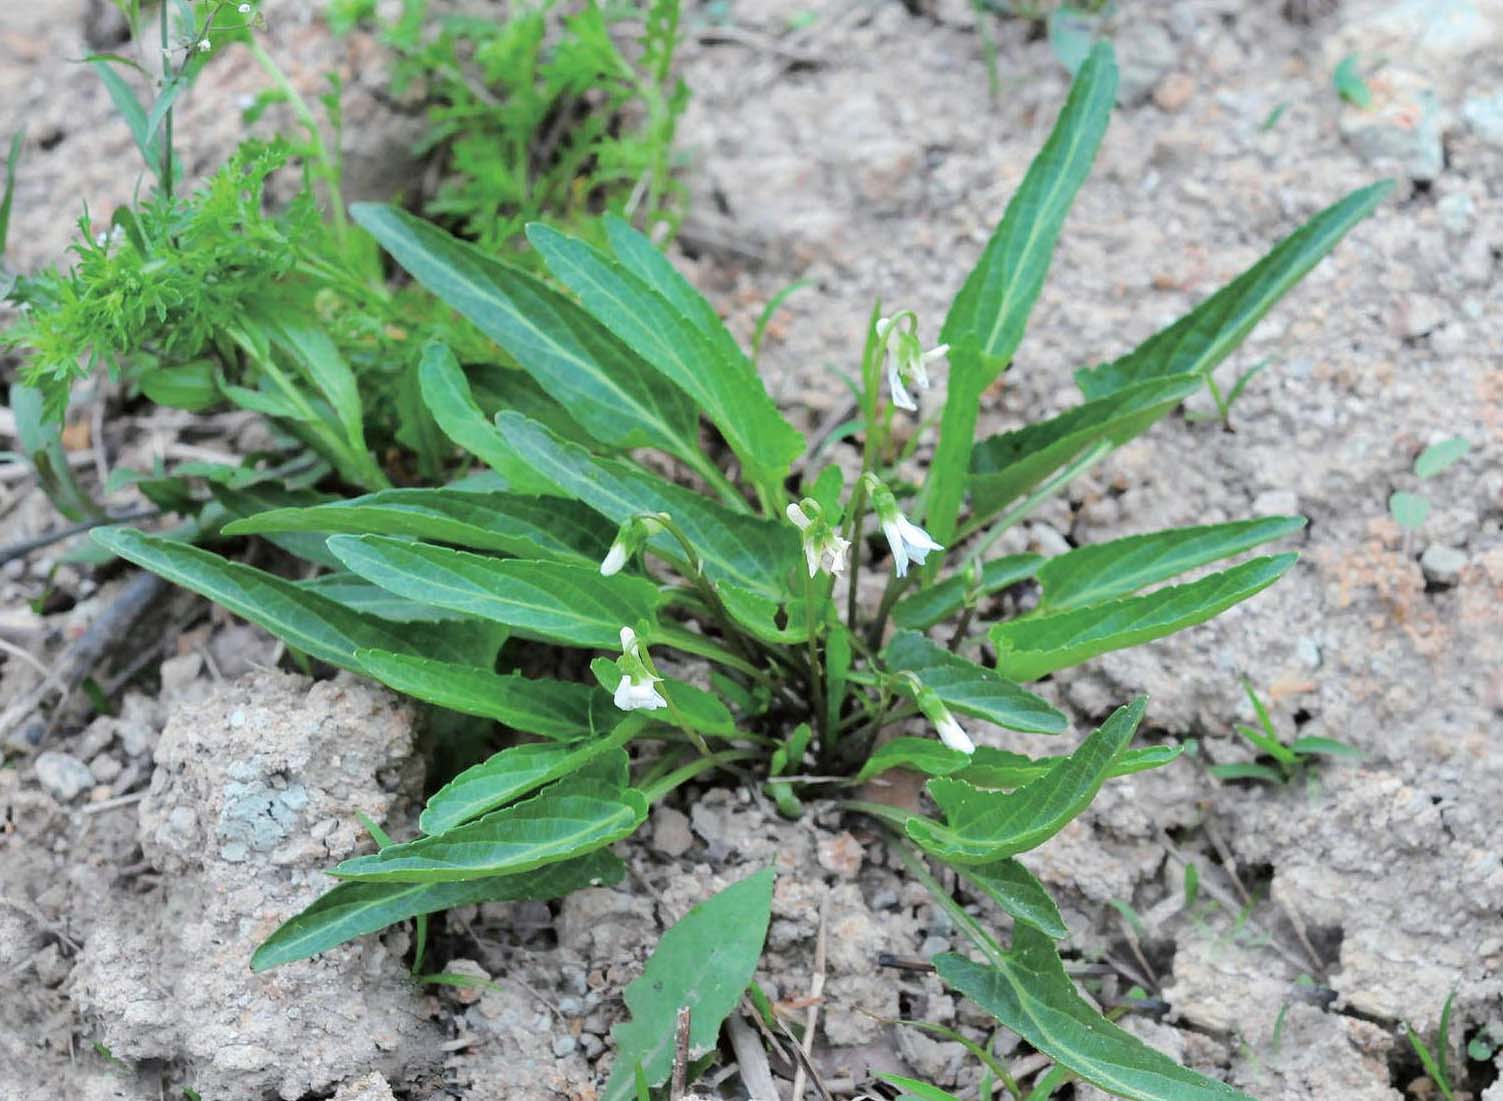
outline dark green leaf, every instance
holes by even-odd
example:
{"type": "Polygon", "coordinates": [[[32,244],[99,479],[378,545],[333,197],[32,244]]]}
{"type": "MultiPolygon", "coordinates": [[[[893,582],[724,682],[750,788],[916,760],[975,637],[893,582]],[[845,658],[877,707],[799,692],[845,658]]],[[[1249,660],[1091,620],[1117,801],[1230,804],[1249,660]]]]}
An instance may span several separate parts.
{"type": "Polygon", "coordinates": [[[997,673],[946,650],[917,632],[904,630],[895,634],[883,652],[883,660],[890,670],[912,672],[953,711],[983,719],[1009,729],[1046,734],[1058,734],[1069,726],[1066,716],[1044,700],[997,673]]]}
{"type": "Polygon", "coordinates": [[[214,376],[214,365],[208,360],[196,360],[179,366],[153,368],[142,372],[135,380],[141,391],[151,402],[189,411],[200,411],[209,407],[219,398],[214,376]]]}
{"type": "Polygon", "coordinates": [[[945,776],[964,768],[971,760],[970,755],[947,747],[935,739],[901,736],[879,745],[868,758],[856,777],[856,782],[863,782],[892,768],[908,768],[930,776],[945,776]]]}
{"type": "Polygon", "coordinates": [[[571,744],[531,743],[508,748],[463,771],[431,796],[420,816],[419,824],[424,834],[439,835],[507,804],[549,783],[570,775],[599,755],[609,753],[620,758],[617,769],[626,768],[625,754],[619,748],[638,727],[623,721],[608,737],[571,744]]]}
{"type": "Polygon", "coordinates": [[[294,583],[301,589],[319,594],[357,612],[393,623],[442,623],[471,618],[466,613],[436,607],[397,596],[350,572],[341,571],[294,583]]]}
{"type": "Polygon", "coordinates": [[[1290,743],[1289,748],[1299,754],[1306,755],[1316,755],[1360,759],[1366,756],[1365,752],[1359,748],[1335,739],[1316,736],[1299,737],[1290,743]]]}
{"type": "Polygon", "coordinates": [[[1036,574],[1043,590],[1038,612],[1055,613],[1117,599],[1187,571],[1296,532],[1306,525],[1303,517],[1269,517],[1222,524],[1171,529],[1084,546],[1050,559],[1036,574]]]}
{"type": "MultiPolygon", "coordinates": [[[[958,613],[963,609],[967,593],[967,582],[963,573],[956,573],[901,600],[894,609],[893,619],[896,626],[921,630],[927,629],[958,613]]],[[[1037,554],[1019,554],[994,559],[983,563],[981,581],[976,593],[978,597],[985,597],[1031,577],[1046,560],[1037,554]]]]}
{"type": "Polygon", "coordinates": [[[933,779],[927,784],[930,795],[946,814],[946,825],[919,818],[910,819],[905,827],[908,835],[929,853],[954,864],[986,864],[1035,848],[1054,835],[1086,807],[1110,773],[1111,766],[1132,738],[1146,707],[1146,697],[1140,697],[1119,709],[1069,757],[1055,765],[1043,777],[1011,793],[989,792],[952,778],[933,779]]]}
{"type": "Polygon", "coordinates": [[[392,489],[306,508],[277,510],[261,513],[225,526],[225,535],[301,532],[376,534],[412,537],[523,557],[595,565],[603,558],[615,534],[615,528],[579,502],[519,495],[476,493],[452,489],[413,489],[392,489]]]}
{"type": "Polygon", "coordinates": [[[652,619],[662,599],[654,586],[645,580],[624,575],[604,577],[594,568],[550,562],[501,559],[382,536],[333,535],[327,542],[330,549],[348,569],[396,595],[503,624],[520,636],[583,647],[618,648],[621,628],[652,619]]]}
{"type": "MultiPolygon", "coordinates": [[[[1066,758],[1055,756],[1033,758],[1015,752],[982,746],[977,748],[965,766],[949,775],[979,788],[1010,789],[1022,787],[1040,778],[1066,758]]],[[[1165,766],[1178,758],[1183,751],[1180,745],[1154,745],[1127,749],[1114,760],[1108,771],[1108,779],[1165,766]]]]}
{"type": "Polygon", "coordinates": [[[991,864],[961,866],[956,869],[964,879],[989,897],[1016,921],[1026,923],[1054,939],[1069,937],[1069,931],[1055,903],[1038,879],[1016,859],[1005,859],[991,864]]]}
{"type": "Polygon", "coordinates": [[[621,789],[590,777],[561,782],[522,802],[501,809],[439,835],[424,837],[342,862],[330,873],[339,878],[362,881],[425,883],[459,881],[501,875],[515,875],[597,850],[632,833],[647,815],[647,800],[635,789],[621,789]]]}
{"type": "Polygon", "coordinates": [[[114,106],[129,130],[138,150],[150,171],[160,176],[162,167],[160,148],[154,138],[148,132],[147,115],[130,86],[113,68],[108,61],[100,59],[89,62],[103,82],[114,106]]]}
{"type": "MultiPolygon", "coordinates": [[[[666,677],[658,688],[672,706],[673,712],[663,711],[662,716],[666,721],[671,713],[674,721],[681,720],[694,730],[717,737],[729,737],[735,733],[734,720],[725,705],[713,695],[687,683],[666,677]]],[[[614,693],[622,675],[613,660],[597,658],[591,661],[591,671],[606,691],[614,693]]]]}
{"type": "Polygon", "coordinates": [[[15,187],[16,174],[25,137],[25,129],[21,128],[12,135],[5,163],[3,191],[0,191],[0,257],[4,256],[8,240],[8,232],[15,187]]]}
{"type": "Polygon", "coordinates": [[[579,858],[544,867],[527,874],[440,883],[385,883],[347,882],[339,884],[274,932],[251,956],[251,969],[257,972],[323,952],[345,942],[415,916],[488,901],[514,901],[558,898],[588,886],[612,885],[623,878],[625,867],[610,851],[601,850],[579,858]]]}
{"type": "Polygon", "coordinates": [[[1205,377],[1238,346],[1270,308],[1324,257],[1356,223],[1368,216],[1391,190],[1393,181],[1384,181],[1356,191],[1329,207],[1276,245],[1266,256],[1175,323],[1155,334],[1127,355],[1112,362],[1076,372],[1075,378],[1087,400],[1096,400],[1152,378],[1185,375],[1205,377]]]}
{"type": "Polygon", "coordinates": [[[1030,681],[1110,651],[1151,641],[1204,622],[1271,585],[1295,563],[1297,554],[1260,557],[1192,582],[1112,602],[1041,617],[1025,617],[994,626],[989,634],[998,651],[998,671],[1017,681],[1030,681]]]}
{"type": "Polygon", "coordinates": [[[1337,65],[1333,73],[1333,84],[1339,96],[1347,102],[1359,108],[1366,109],[1372,105],[1372,93],[1361,73],[1357,57],[1353,54],[1346,54],[1337,65]]]}
{"type": "Polygon", "coordinates": [[[886,1072],[879,1072],[879,1077],[902,1090],[896,1101],[960,1101],[957,1097],[940,1088],[918,1080],[886,1072]]]}
{"type": "Polygon", "coordinates": [[[691,1009],[689,1057],[693,1059],[715,1048],[722,1023],[739,1002],[760,958],[770,918],[774,872],[769,868],[741,880],[694,907],[663,936],[643,972],[623,993],[632,1019],[612,1028],[617,1050],[616,1060],[600,1101],[628,1101],[636,1094],[633,1067],[639,1067],[649,1087],[664,1083],[672,1067],[676,1018],[680,1007],[691,1009]]]}
{"type": "Polygon", "coordinates": [[[591,733],[590,704],[595,690],[584,684],[547,679],[532,679],[513,674],[504,676],[487,669],[376,650],[360,650],[355,657],[364,673],[398,691],[460,713],[493,719],[513,729],[563,741],[581,738],[591,733]]]}
{"type": "Polygon", "coordinates": [[[1105,1019],[1079,996],[1060,959],[1049,936],[1023,924],[1015,928],[1012,947],[1000,967],[981,964],[949,952],[935,957],[934,962],[941,979],[974,1001],[1030,1045],[1098,1087],[1133,1101],[1253,1101],[1237,1090],[1184,1068],[1105,1019]]]}

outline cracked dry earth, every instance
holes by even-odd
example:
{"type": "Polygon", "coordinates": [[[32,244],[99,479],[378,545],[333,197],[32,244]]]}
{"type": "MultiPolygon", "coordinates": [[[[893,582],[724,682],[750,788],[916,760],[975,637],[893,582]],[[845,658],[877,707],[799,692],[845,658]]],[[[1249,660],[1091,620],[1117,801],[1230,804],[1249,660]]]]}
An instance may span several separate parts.
{"type": "MultiPolygon", "coordinates": [[[[1465,1088],[1500,1101],[1496,1067],[1462,1054],[1465,1040],[1503,1032],[1503,871],[1496,839],[1503,789],[1503,335],[1503,7],[1495,0],[1350,0],[1297,25],[1270,2],[1123,2],[1114,35],[1124,72],[1120,109],[1069,223],[1018,361],[984,406],[983,427],[1000,431],[1075,403],[1070,370],[1124,352],[1255,260],[1274,240],[1350,189],[1389,174],[1396,192],[1257,329],[1225,374],[1268,360],[1233,412],[1232,431],[1175,416],[1102,464],[998,549],[1045,551],[1180,524],[1298,511],[1311,519],[1289,578],[1211,625],[1059,675],[1041,688],[1076,717],[1075,736],[1131,693],[1151,692],[1150,740],[1196,739],[1203,761],[1246,760],[1230,726],[1251,719],[1238,678],[1257,684],[1282,731],[1339,738],[1365,750],[1364,761],[1321,768],[1316,785],[1276,788],[1216,782],[1193,759],[1111,783],[1088,813],[1026,861],[1061,898],[1075,956],[1149,988],[1160,1012],[1126,1019],[1148,1042],[1267,1101],[1435,1097],[1401,1027],[1432,1030],[1453,988],[1452,1064],[1465,1088]],[[1385,512],[1390,491],[1421,489],[1409,471],[1420,448],[1454,434],[1473,444],[1462,463],[1423,485],[1434,512],[1407,540],[1385,512]],[[1371,110],[1342,105],[1329,77],[1348,52],[1373,61],[1371,110]],[[1199,900],[1185,908],[1184,866],[1199,870],[1199,900]]],[[[822,813],[788,824],[731,788],[687,790],[623,848],[634,875],[554,904],[493,904],[452,912],[436,937],[434,966],[493,977],[499,990],[415,988],[404,981],[402,931],[256,978],[242,966],[256,940],[320,891],[320,869],[358,845],[350,809],[406,829],[421,792],[413,713],[378,688],[253,671],[274,656],[255,632],[201,614],[175,638],[157,696],[127,694],[122,712],[51,743],[87,775],[51,757],[0,771],[0,1098],[157,1098],[191,1084],[206,1098],[591,1098],[606,1066],[621,992],[666,926],[716,889],[771,861],[781,869],[762,983],[790,1006],[806,997],[822,912],[830,949],[817,1060],[831,1089],[859,1095],[875,1071],[908,1072],[964,1094],[977,1075],[964,1049],[889,1022],[920,1017],[983,1037],[988,1022],[926,975],[878,968],[879,953],[926,957],[959,940],[862,820],[822,813]]],[[[731,5],[734,34],[693,17],[683,73],[696,95],[683,129],[696,199],[678,258],[745,337],[765,300],[794,277],[813,280],[779,315],[763,358],[773,391],[810,432],[841,417],[847,371],[873,298],[918,310],[927,337],[1049,127],[1068,78],[1023,22],[997,21],[1000,95],[992,101],[969,4],[763,2],[731,5]]],[[[129,156],[128,138],[104,123],[27,157],[38,176],[17,194],[22,267],[58,258],[81,196],[99,210],[124,196],[100,168],[129,156]]],[[[103,96],[64,66],[72,23],[14,30],[0,17],[4,80],[60,118],[107,118],[103,96]]],[[[319,66],[363,55],[271,6],[274,45],[285,39],[310,87],[319,66]]],[[[35,492],[7,502],[9,539],[36,533],[49,519],[35,492]]],[[[6,607],[38,594],[37,564],[5,576],[6,607]]],[[[409,121],[372,114],[359,140],[376,149],[409,121]]],[[[192,111],[211,119],[233,95],[208,81],[192,111]]],[[[96,606],[86,592],[51,628],[65,636],[96,606]]],[[[28,687],[29,670],[5,658],[0,694],[28,687]]]]}

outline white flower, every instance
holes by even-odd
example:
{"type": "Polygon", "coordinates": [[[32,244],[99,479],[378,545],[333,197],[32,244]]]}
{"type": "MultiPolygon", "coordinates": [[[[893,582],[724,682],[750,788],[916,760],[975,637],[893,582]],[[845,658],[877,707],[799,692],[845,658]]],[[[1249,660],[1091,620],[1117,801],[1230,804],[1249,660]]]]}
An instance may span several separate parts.
{"type": "Polygon", "coordinates": [[[924,687],[916,693],[916,702],[924,715],[932,722],[941,741],[949,748],[970,755],[976,750],[974,744],[946,706],[932,688],[924,687]]]}
{"type": "Polygon", "coordinates": [[[917,319],[911,311],[903,311],[890,317],[879,318],[875,327],[876,336],[885,346],[885,354],[888,361],[887,377],[893,403],[896,407],[914,412],[919,407],[906,387],[909,382],[922,390],[928,390],[931,386],[927,368],[929,363],[946,355],[950,346],[942,344],[928,351],[923,351],[916,335],[917,319]]]}
{"type": "Polygon", "coordinates": [[[210,40],[207,38],[203,38],[197,42],[197,49],[201,52],[207,52],[212,48],[210,40]]]}
{"type": "Polygon", "coordinates": [[[242,3],[238,6],[237,10],[239,14],[246,15],[250,14],[252,10],[252,5],[249,3],[242,3]]]}
{"type": "Polygon", "coordinates": [[[667,707],[667,702],[656,688],[661,679],[649,675],[637,679],[623,673],[614,694],[614,705],[625,712],[639,709],[654,710],[667,707]]]}
{"type": "Polygon", "coordinates": [[[617,539],[613,542],[601,563],[599,569],[600,574],[607,577],[615,575],[623,568],[629,557],[628,549],[621,540],[617,539]]]}
{"type": "Polygon", "coordinates": [[[934,541],[928,533],[899,513],[895,513],[892,517],[882,517],[881,527],[893,554],[897,575],[904,578],[910,560],[922,565],[930,551],[944,550],[943,546],[934,541]]]}
{"type": "Polygon", "coordinates": [[[821,569],[833,575],[843,574],[847,567],[847,557],[851,542],[839,535],[819,514],[818,503],[806,498],[803,504],[817,513],[813,518],[800,503],[789,504],[786,511],[790,520],[801,532],[803,549],[810,577],[815,576],[821,569]]]}

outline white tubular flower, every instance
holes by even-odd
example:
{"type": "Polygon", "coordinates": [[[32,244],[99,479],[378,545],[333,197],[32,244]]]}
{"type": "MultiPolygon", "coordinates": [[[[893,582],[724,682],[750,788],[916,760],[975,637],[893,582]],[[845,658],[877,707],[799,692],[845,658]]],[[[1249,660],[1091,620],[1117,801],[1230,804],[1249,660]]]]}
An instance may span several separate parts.
{"type": "Polygon", "coordinates": [[[884,535],[893,555],[896,572],[900,578],[906,576],[908,563],[912,561],[922,565],[931,551],[941,551],[945,548],[936,542],[925,530],[908,520],[901,512],[892,493],[870,473],[867,477],[867,486],[884,535]]]}
{"type": "Polygon", "coordinates": [[[619,538],[611,544],[607,554],[600,564],[599,571],[602,576],[613,576],[621,570],[629,559],[629,551],[619,538]]]}
{"type": "Polygon", "coordinates": [[[247,3],[242,3],[238,5],[237,11],[242,15],[250,14],[252,10],[251,4],[247,3]]]}
{"type": "Polygon", "coordinates": [[[930,688],[923,688],[917,695],[916,702],[926,717],[932,722],[941,741],[949,748],[969,755],[974,753],[975,745],[946,706],[930,688]]]}
{"type": "Polygon", "coordinates": [[[636,634],[630,627],[623,627],[620,633],[623,655],[616,663],[621,675],[613,696],[614,706],[624,711],[641,710],[655,710],[667,707],[667,702],[657,688],[662,679],[652,672],[641,653],[640,644],[636,634]]]}
{"type": "Polygon", "coordinates": [[[786,512],[791,522],[800,530],[803,548],[810,578],[822,570],[836,576],[845,573],[850,542],[838,534],[824,518],[817,502],[809,497],[798,503],[788,505],[786,512]]]}
{"type": "Polygon", "coordinates": [[[212,47],[211,41],[207,38],[203,38],[197,42],[197,49],[201,52],[208,52],[212,47]]]}
{"type": "Polygon", "coordinates": [[[910,411],[917,411],[917,404],[906,386],[911,383],[921,390],[928,390],[931,386],[928,371],[928,364],[946,355],[949,346],[943,343],[928,351],[923,351],[917,336],[917,317],[912,311],[902,311],[890,317],[879,318],[874,329],[878,338],[884,345],[887,362],[887,377],[893,403],[896,407],[910,411]]]}
{"type": "Polygon", "coordinates": [[[667,514],[642,514],[630,518],[621,525],[616,536],[599,568],[600,575],[609,577],[619,572],[627,563],[631,557],[640,551],[648,539],[663,529],[663,522],[658,518],[667,519],[667,514]]]}

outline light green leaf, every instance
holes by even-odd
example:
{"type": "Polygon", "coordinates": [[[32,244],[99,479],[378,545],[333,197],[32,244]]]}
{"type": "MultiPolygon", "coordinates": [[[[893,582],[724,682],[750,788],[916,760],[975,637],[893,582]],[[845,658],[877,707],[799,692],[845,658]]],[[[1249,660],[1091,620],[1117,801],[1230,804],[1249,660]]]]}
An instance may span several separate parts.
{"type": "Polygon", "coordinates": [[[948,952],[933,959],[942,980],[974,1001],[1030,1045],[1098,1087],[1133,1101],[1253,1101],[1246,1094],[1180,1066],[1101,1016],[1079,996],[1048,936],[1024,924],[1015,928],[1012,947],[1000,967],[978,963],[948,952]]]}
{"type": "Polygon", "coordinates": [[[940,1088],[918,1080],[886,1072],[879,1072],[879,1077],[902,1090],[896,1101],[960,1101],[956,1096],[940,1088]]]}
{"type": "Polygon", "coordinates": [[[373,482],[380,483],[386,481],[366,447],[361,399],[354,374],[330,337],[309,320],[298,316],[296,312],[281,310],[274,316],[259,316],[256,320],[276,344],[284,350],[332,408],[354,458],[362,469],[373,474],[373,482]]]}
{"type": "Polygon", "coordinates": [[[1268,517],[1222,524],[1171,529],[1084,546],[1055,557],[1036,571],[1043,592],[1035,614],[1055,613],[1117,599],[1187,571],[1296,532],[1306,525],[1303,517],[1268,517]]]}
{"type": "Polygon", "coordinates": [[[1069,931],[1055,903],[1038,879],[1023,865],[1013,858],[987,864],[958,866],[956,871],[974,887],[989,897],[1016,921],[1025,923],[1054,939],[1069,937],[1069,931]]]}
{"type": "Polygon", "coordinates": [[[951,777],[931,780],[926,789],[946,815],[946,825],[915,817],[906,822],[906,834],[933,855],[953,864],[987,864],[1035,848],[1054,835],[1088,805],[1108,775],[1112,764],[1130,742],[1146,707],[1146,697],[1140,697],[1115,711],[1072,755],[1054,766],[1041,778],[1011,793],[988,792],[951,777]]]}
{"type": "MultiPolygon", "coordinates": [[[[963,609],[967,592],[967,582],[963,573],[958,573],[921,589],[897,603],[893,613],[894,623],[899,627],[925,630],[958,613],[963,609]]],[[[977,598],[988,596],[1032,576],[1046,560],[1037,554],[1019,554],[992,559],[983,564],[977,598]]]]}
{"type": "Polygon", "coordinates": [[[966,767],[970,762],[970,755],[947,747],[935,739],[906,736],[900,736],[882,744],[873,751],[855,778],[859,784],[892,768],[907,768],[931,776],[948,775],[966,767]]]}
{"type": "Polygon", "coordinates": [[[1366,756],[1365,752],[1359,748],[1335,739],[1316,736],[1307,736],[1294,739],[1289,745],[1289,748],[1301,755],[1314,755],[1360,759],[1366,756]]]}
{"type": "MultiPolygon", "coordinates": [[[[617,525],[640,513],[668,512],[701,556],[707,577],[769,597],[783,597],[787,572],[801,557],[798,537],[792,525],[736,513],[689,489],[662,480],[633,463],[595,457],[581,447],[561,439],[536,422],[509,411],[498,415],[499,429],[539,474],[548,478],[559,490],[577,498],[617,525]]],[[[684,552],[673,537],[664,531],[653,537],[650,545],[679,560],[684,552]]]]}
{"type": "Polygon", "coordinates": [[[588,886],[612,885],[624,878],[625,866],[611,852],[602,849],[586,856],[541,868],[531,873],[444,883],[341,883],[276,930],[253,954],[249,966],[257,972],[323,952],[340,944],[414,916],[489,901],[514,901],[558,898],[588,886]]]}
{"type": "MultiPolygon", "coordinates": [[[[1016,752],[979,746],[964,766],[948,775],[979,788],[1012,789],[1023,787],[1042,777],[1066,758],[1055,756],[1033,758],[1016,752]]],[[[1127,749],[1112,762],[1107,774],[1109,779],[1161,767],[1177,759],[1184,750],[1180,745],[1154,745],[1127,749]]]]}
{"type": "Polygon", "coordinates": [[[724,584],[720,586],[720,593],[727,612],[735,622],[761,641],[791,646],[805,642],[808,638],[806,603],[803,599],[790,599],[785,604],[734,585],[724,584]],[[779,626],[780,621],[787,626],[779,626]]]}
{"type": "Polygon", "coordinates": [[[623,575],[604,577],[594,568],[559,563],[496,558],[382,536],[332,535],[328,547],[352,572],[397,595],[503,624],[520,636],[581,647],[618,648],[621,628],[653,617],[662,598],[653,584],[642,579],[623,575]]]}
{"type": "Polygon", "coordinates": [[[145,370],[136,377],[136,382],[142,394],[155,403],[194,412],[202,411],[212,405],[219,397],[214,378],[214,365],[210,360],[202,359],[179,365],[145,370]]]}
{"type": "Polygon", "coordinates": [[[487,624],[456,623],[394,625],[363,615],[297,584],[241,563],[232,562],[200,548],[122,528],[102,528],[92,532],[95,542],[113,553],[216,602],[233,613],[260,626],[310,656],[356,672],[363,671],[355,651],[369,649],[426,654],[457,662],[489,663],[494,658],[500,636],[487,624]]]}
{"type": "Polygon", "coordinates": [[[655,446],[684,459],[699,452],[695,410],[687,395],[675,386],[663,382],[651,368],[580,307],[532,275],[501,262],[424,221],[388,205],[355,204],[351,214],[418,281],[506,350],[529,375],[599,442],[615,447],[655,446]]]}
{"type": "Polygon", "coordinates": [[[738,349],[733,359],[723,341],[706,336],[700,327],[701,319],[686,316],[679,307],[633,271],[578,240],[543,225],[529,225],[528,239],[543,257],[553,275],[578,295],[584,308],[669,381],[683,389],[716,426],[754,479],[766,489],[781,481],[803,449],[803,437],[785,421],[738,349]]]}
{"type": "Polygon", "coordinates": [[[1462,437],[1452,437],[1428,446],[1415,461],[1413,471],[1419,478],[1428,478],[1440,473],[1452,466],[1468,453],[1470,446],[1469,441],[1462,437]]]}
{"type": "Polygon", "coordinates": [[[944,649],[917,632],[904,630],[895,634],[883,652],[883,660],[890,670],[912,672],[953,711],[983,719],[1008,729],[1045,734],[1058,734],[1069,726],[1066,716],[1044,700],[997,673],[944,649]]]}
{"type": "Polygon", "coordinates": [[[1389,511],[1394,520],[1403,528],[1410,531],[1418,530],[1423,525],[1431,510],[1431,503],[1425,496],[1405,491],[1397,491],[1390,495],[1388,503],[1389,511]]]}
{"type": "Polygon", "coordinates": [[[379,852],[346,860],[331,870],[335,877],[360,881],[425,883],[459,881],[501,875],[514,875],[588,853],[629,835],[645,818],[648,804],[639,790],[621,789],[591,777],[560,782],[527,800],[503,808],[441,834],[383,848],[379,852]]]}
{"type": "Polygon", "coordinates": [[[1271,585],[1295,563],[1297,554],[1258,557],[1237,566],[1185,584],[1163,588],[1150,593],[1052,615],[1012,620],[992,627],[990,637],[998,651],[998,671],[1019,682],[1032,680],[1108,652],[1154,640],[1206,621],[1271,585]]]}
{"type": "Polygon", "coordinates": [[[1339,96],[1347,102],[1359,108],[1366,109],[1372,105],[1372,93],[1367,83],[1362,77],[1358,60],[1355,54],[1346,54],[1337,65],[1333,73],[1333,84],[1339,96]]]}
{"type": "Polygon", "coordinates": [[[615,767],[624,770],[627,766],[626,756],[619,747],[639,728],[637,724],[623,722],[608,737],[574,744],[531,743],[508,748],[463,771],[431,796],[420,816],[419,825],[424,834],[439,835],[505,805],[538,788],[572,774],[598,756],[609,753],[620,758],[615,767]]]}
{"type": "Polygon", "coordinates": [[[595,690],[588,685],[542,678],[525,678],[519,674],[501,675],[488,669],[377,650],[359,650],[355,656],[363,672],[395,690],[454,711],[495,720],[513,729],[565,741],[586,737],[592,730],[590,707],[595,690]]]}
{"type": "Polygon", "coordinates": [[[737,1005],[757,966],[769,924],[774,873],[770,868],[746,877],[696,906],[664,934],[640,977],[627,986],[623,997],[632,1017],[611,1030],[618,1053],[600,1101],[632,1101],[636,1092],[634,1068],[639,1066],[648,1086],[661,1085],[668,1077],[673,1062],[676,1015],[681,1007],[691,1009],[689,1056],[693,1060],[716,1046],[722,1022],[737,1005]]]}
{"type": "Polygon", "coordinates": [[[114,106],[129,130],[135,143],[147,166],[154,174],[161,176],[162,160],[159,146],[148,130],[147,115],[129,84],[116,72],[108,61],[100,59],[89,62],[104,84],[114,106]]]}
{"type": "MultiPolygon", "coordinates": [[[[729,737],[735,733],[734,719],[728,709],[717,697],[694,686],[671,678],[664,678],[659,688],[674,710],[660,712],[664,721],[680,719],[694,730],[717,737],[729,737]]],[[[614,661],[604,658],[596,658],[591,661],[591,671],[605,690],[614,693],[622,675],[614,661]]]]}
{"type": "Polygon", "coordinates": [[[509,490],[519,494],[556,495],[556,489],[548,480],[537,474],[487,418],[476,404],[463,370],[451,351],[444,345],[434,342],[425,347],[419,369],[422,399],[442,432],[457,445],[474,455],[502,476],[509,490]]]}
{"type": "Polygon", "coordinates": [[[991,515],[1029,491],[1101,440],[1117,447],[1140,434],[1201,386],[1199,379],[1157,379],[1084,404],[1049,419],[977,442],[970,459],[971,484],[975,510],[981,516],[991,515]]]}
{"type": "Polygon", "coordinates": [[[326,597],[356,612],[392,623],[440,623],[469,619],[467,613],[439,608],[394,595],[347,571],[341,571],[294,583],[301,589],[326,597]]]}
{"type": "Polygon", "coordinates": [[[1383,181],[1354,192],[1323,211],[1274,247],[1265,257],[1170,326],[1156,333],[1132,352],[1112,362],[1076,371],[1075,378],[1087,400],[1096,400],[1152,378],[1183,375],[1206,376],[1239,345],[1274,304],[1322,259],[1353,226],[1368,216],[1391,190],[1393,181],[1383,181]]]}
{"type": "Polygon", "coordinates": [[[3,185],[0,185],[0,257],[4,256],[8,241],[9,226],[15,188],[16,175],[25,137],[25,127],[12,134],[5,163],[3,185]]]}
{"type": "Polygon", "coordinates": [[[1097,43],[1076,75],[1065,104],[1046,143],[1029,168],[995,232],[951,306],[940,339],[950,345],[948,390],[937,448],[926,489],[927,527],[939,543],[951,543],[964,491],[979,406],[984,391],[1011,362],[1045,278],[1060,233],[1075,196],[1088,174],[1111,115],[1118,74],[1109,43],[1097,43]]]}
{"type": "Polygon", "coordinates": [[[616,530],[579,502],[500,493],[477,493],[451,489],[410,489],[389,490],[306,508],[276,509],[225,525],[224,535],[240,535],[297,532],[380,534],[418,538],[517,556],[594,565],[606,554],[616,530]]]}

